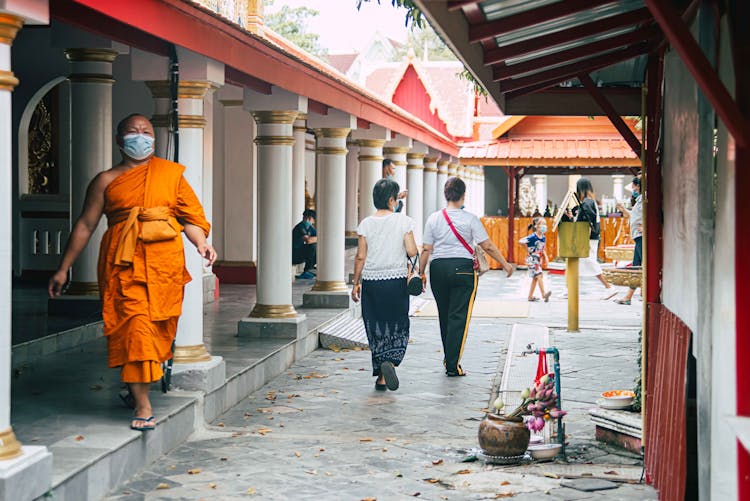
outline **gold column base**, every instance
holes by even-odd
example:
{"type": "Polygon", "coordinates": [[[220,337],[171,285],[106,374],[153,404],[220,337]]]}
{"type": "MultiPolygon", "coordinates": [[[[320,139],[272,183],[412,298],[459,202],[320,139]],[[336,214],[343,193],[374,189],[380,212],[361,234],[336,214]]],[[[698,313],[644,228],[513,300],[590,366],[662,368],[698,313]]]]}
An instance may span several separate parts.
{"type": "Polygon", "coordinates": [[[65,293],[66,295],[91,296],[99,296],[100,291],[97,282],[71,282],[65,293]]]}
{"type": "Polygon", "coordinates": [[[198,344],[200,345],[182,346],[175,346],[175,350],[173,356],[174,363],[181,364],[206,362],[211,360],[211,356],[206,349],[204,344],[198,344]]]}
{"type": "Polygon", "coordinates": [[[348,291],[348,287],[344,281],[323,281],[317,280],[311,290],[317,292],[335,292],[348,291]]]}
{"type": "Polygon", "coordinates": [[[346,231],[345,233],[345,237],[349,238],[353,238],[358,237],[358,235],[356,231],[346,231]]]}
{"type": "Polygon", "coordinates": [[[267,305],[256,303],[252,311],[248,316],[252,318],[292,318],[297,317],[297,312],[291,304],[285,305],[267,305]]]}
{"type": "Polygon", "coordinates": [[[22,453],[21,443],[17,440],[11,427],[8,427],[7,429],[0,431],[0,460],[8,460],[20,456],[22,453]]]}

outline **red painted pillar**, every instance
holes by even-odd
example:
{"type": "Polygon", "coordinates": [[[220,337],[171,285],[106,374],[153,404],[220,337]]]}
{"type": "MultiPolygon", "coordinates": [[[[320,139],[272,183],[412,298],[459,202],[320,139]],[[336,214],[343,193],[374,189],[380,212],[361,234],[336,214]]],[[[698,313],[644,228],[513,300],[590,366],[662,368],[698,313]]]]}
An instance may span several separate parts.
{"type": "Polygon", "coordinates": [[[645,298],[648,303],[661,303],[661,285],[663,265],[663,248],[662,244],[663,224],[662,199],[662,175],[656,148],[659,143],[659,137],[662,109],[663,52],[649,54],[647,81],[647,134],[646,157],[646,186],[645,195],[647,204],[646,211],[646,279],[645,298]]]}
{"type": "MultiPolygon", "coordinates": [[[[750,398],[745,390],[747,377],[745,356],[750,348],[750,290],[747,285],[750,281],[750,262],[747,258],[747,250],[750,246],[750,233],[747,229],[747,225],[750,220],[750,197],[746,194],[750,183],[750,148],[741,145],[738,140],[735,147],[735,229],[735,273],[736,361],[737,415],[745,417],[750,416],[750,398]]],[[[736,95],[735,100],[741,114],[750,120],[750,69],[747,62],[750,57],[750,34],[744,24],[750,13],[750,4],[745,1],[732,2],[728,16],[733,47],[736,95]],[[741,19],[736,16],[746,16],[741,19]]],[[[750,501],[750,454],[738,440],[738,497],[740,501],[750,501]]]]}
{"type": "Polygon", "coordinates": [[[508,175],[508,208],[508,248],[506,257],[507,261],[513,263],[514,261],[514,248],[515,244],[514,233],[514,223],[516,207],[516,167],[509,167],[506,171],[508,175]]]}

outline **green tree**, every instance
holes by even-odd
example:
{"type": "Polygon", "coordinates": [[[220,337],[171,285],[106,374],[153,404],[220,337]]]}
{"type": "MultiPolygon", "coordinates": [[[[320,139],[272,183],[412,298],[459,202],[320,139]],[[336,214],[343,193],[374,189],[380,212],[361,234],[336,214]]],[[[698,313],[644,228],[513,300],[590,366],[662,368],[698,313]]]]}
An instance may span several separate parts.
{"type": "MultiPolygon", "coordinates": [[[[326,56],[328,52],[326,48],[320,45],[318,34],[307,32],[308,28],[307,24],[310,18],[313,18],[319,15],[319,11],[306,7],[298,7],[294,8],[284,5],[278,11],[271,13],[266,13],[264,17],[264,23],[275,32],[292,42],[307,52],[319,56],[326,56]]],[[[266,0],[265,6],[269,7],[273,5],[273,0],[266,0]]]]}
{"type": "Polygon", "coordinates": [[[402,60],[409,50],[409,46],[413,48],[415,57],[421,60],[425,60],[425,50],[427,54],[426,59],[432,61],[456,61],[457,59],[453,53],[431,27],[427,24],[424,28],[418,28],[414,29],[409,33],[407,46],[401,48],[397,54],[398,60],[402,60]]]}

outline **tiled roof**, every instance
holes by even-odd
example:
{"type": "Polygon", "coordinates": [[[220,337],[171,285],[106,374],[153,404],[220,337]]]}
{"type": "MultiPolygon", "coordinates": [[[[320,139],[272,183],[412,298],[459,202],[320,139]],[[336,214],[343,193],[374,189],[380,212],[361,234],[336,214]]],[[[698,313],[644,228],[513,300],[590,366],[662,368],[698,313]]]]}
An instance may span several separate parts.
{"type": "Polygon", "coordinates": [[[353,53],[351,54],[330,54],[326,57],[328,64],[336,69],[345,75],[351,66],[356,59],[359,54],[353,53]]]}
{"type": "Polygon", "coordinates": [[[478,116],[486,117],[495,116],[495,117],[504,115],[495,102],[493,98],[489,97],[490,96],[484,97],[480,96],[478,100],[478,116]]]}
{"type": "Polygon", "coordinates": [[[623,139],[607,139],[603,138],[591,139],[569,138],[533,138],[513,139],[504,138],[494,141],[481,141],[466,143],[460,148],[459,158],[468,159],[542,159],[549,160],[562,159],[569,160],[582,159],[637,159],[636,155],[623,139]]]}

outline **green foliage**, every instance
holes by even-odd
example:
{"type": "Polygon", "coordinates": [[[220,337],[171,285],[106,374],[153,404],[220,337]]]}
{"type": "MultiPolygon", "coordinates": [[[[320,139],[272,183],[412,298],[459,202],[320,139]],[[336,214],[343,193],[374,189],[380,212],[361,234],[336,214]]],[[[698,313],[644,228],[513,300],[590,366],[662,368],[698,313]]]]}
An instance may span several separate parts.
{"type": "MultiPolygon", "coordinates": [[[[302,7],[292,8],[285,4],[281,9],[276,12],[264,15],[264,23],[274,31],[295,44],[307,52],[319,56],[323,56],[327,55],[328,50],[320,45],[318,34],[308,32],[307,23],[309,19],[319,15],[319,11],[306,7],[302,7]]],[[[266,8],[273,4],[273,0],[266,0],[266,8]]]]}
{"type": "Polygon", "coordinates": [[[434,61],[456,61],[456,57],[453,53],[429,25],[427,25],[423,28],[419,29],[413,29],[408,36],[408,43],[397,51],[396,56],[399,61],[404,59],[411,47],[414,51],[416,59],[425,60],[425,50],[427,53],[427,60],[434,61]]]}
{"type": "MultiPolygon", "coordinates": [[[[420,9],[414,4],[412,0],[391,0],[391,5],[394,7],[406,9],[405,26],[409,27],[413,30],[417,28],[421,29],[426,28],[427,24],[420,9]]],[[[356,0],[357,4],[357,9],[359,10],[364,2],[369,2],[373,0],[356,0]]],[[[381,0],[376,0],[379,5],[381,0]]]]}
{"type": "Polygon", "coordinates": [[[488,91],[484,87],[474,76],[469,70],[464,67],[463,71],[457,74],[460,79],[465,80],[471,84],[475,93],[480,96],[484,97],[486,100],[488,97],[488,91]]]}

